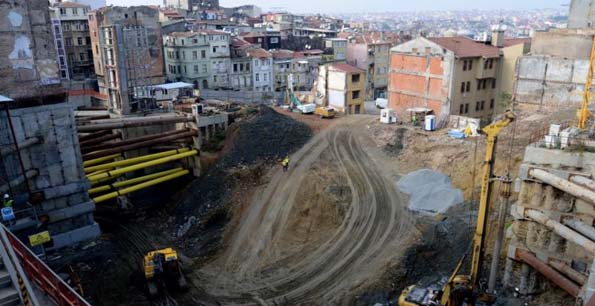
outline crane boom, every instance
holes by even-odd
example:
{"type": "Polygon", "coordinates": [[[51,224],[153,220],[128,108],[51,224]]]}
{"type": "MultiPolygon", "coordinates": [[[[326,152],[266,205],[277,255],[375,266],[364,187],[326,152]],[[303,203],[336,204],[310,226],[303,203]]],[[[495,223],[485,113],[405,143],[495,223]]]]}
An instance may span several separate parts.
{"type": "Polygon", "coordinates": [[[587,128],[587,124],[589,119],[592,115],[588,108],[590,103],[591,98],[591,94],[592,82],[595,70],[595,34],[593,40],[590,58],[588,74],[587,76],[583,93],[583,98],[581,110],[579,111],[578,118],[578,128],[583,130],[587,128]]]}

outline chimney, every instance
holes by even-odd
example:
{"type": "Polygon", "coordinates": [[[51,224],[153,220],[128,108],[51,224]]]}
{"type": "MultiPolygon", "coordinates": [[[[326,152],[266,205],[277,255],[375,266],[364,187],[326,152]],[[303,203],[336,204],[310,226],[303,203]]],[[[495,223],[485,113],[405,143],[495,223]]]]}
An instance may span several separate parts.
{"type": "Polygon", "coordinates": [[[497,25],[492,28],[492,34],[491,45],[500,48],[504,46],[505,27],[501,24],[497,25]]]}

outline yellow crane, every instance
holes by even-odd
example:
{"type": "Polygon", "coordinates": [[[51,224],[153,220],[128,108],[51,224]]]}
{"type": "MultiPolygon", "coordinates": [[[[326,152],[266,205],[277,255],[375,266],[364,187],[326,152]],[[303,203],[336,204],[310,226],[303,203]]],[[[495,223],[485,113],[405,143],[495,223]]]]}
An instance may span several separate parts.
{"type": "Polygon", "coordinates": [[[507,112],[502,119],[482,129],[487,138],[486,153],[483,165],[483,172],[481,180],[481,193],[476,228],[473,239],[472,259],[470,273],[468,274],[459,274],[466,257],[465,255],[460,261],[451,276],[441,290],[435,290],[413,286],[406,288],[401,294],[399,298],[399,306],[450,306],[475,305],[478,297],[480,301],[487,302],[493,302],[494,297],[487,294],[478,292],[478,285],[480,277],[481,265],[483,261],[487,221],[492,179],[494,178],[493,171],[494,158],[498,136],[502,130],[514,121],[516,116],[511,112],[507,112]]]}
{"type": "Polygon", "coordinates": [[[587,76],[583,93],[583,97],[582,106],[578,114],[578,128],[582,130],[587,128],[588,121],[592,115],[589,110],[589,106],[591,98],[591,94],[592,82],[594,74],[595,66],[595,35],[594,35],[589,64],[589,68],[587,76]]]}

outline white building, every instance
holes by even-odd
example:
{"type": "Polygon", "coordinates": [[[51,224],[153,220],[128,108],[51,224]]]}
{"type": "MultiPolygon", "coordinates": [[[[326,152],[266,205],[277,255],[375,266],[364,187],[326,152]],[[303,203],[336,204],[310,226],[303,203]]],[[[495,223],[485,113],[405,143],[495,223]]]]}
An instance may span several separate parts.
{"type": "Polygon", "coordinates": [[[273,71],[273,61],[272,54],[265,50],[260,48],[256,48],[247,52],[248,57],[252,58],[253,85],[253,90],[256,91],[270,92],[273,91],[273,78],[274,80],[273,71]]]}

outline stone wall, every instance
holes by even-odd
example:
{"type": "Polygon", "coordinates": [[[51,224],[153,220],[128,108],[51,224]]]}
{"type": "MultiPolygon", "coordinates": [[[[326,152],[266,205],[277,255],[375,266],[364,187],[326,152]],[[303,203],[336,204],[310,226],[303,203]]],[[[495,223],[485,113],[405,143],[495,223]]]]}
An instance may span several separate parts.
{"type": "MultiPolygon", "coordinates": [[[[43,200],[36,208],[38,216],[49,216],[48,228],[54,240],[54,248],[66,246],[80,241],[97,237],[100,233],[98,225],[94,222],[92,213],[95,208],[88,195],[89,183],[84,174],[72,106],[65,103],[51,105],[10,110],[17,140],[19,144],[27,143],[36,137],[37,143],[22,149],[21,154],[25,171],[34,173],[29,180],[30,187],[33,193],[39,193],[43,195],[43,200]]],[[[0,177],[10,181],[14,180],[21,176],[21,171],[16,153],[12,151],[2,156],[0,172],[0,177]]],[[[0,147],[5,148],[9,147],[13,144],[6,116],[3,111],[0,115],[0,147]]],[[[10,191],[17,200],[15,211],[28,206],[22,201],[27,200],[26,189],[22,186],[11,186],[10,191]]],[[[26,220],[21,220],[23,225],[20,229],[25,231],[30,230],[24,225],[26,220]]],[[[32,215],[23,215],[24,219],[32,218],[32,215]]]]}

